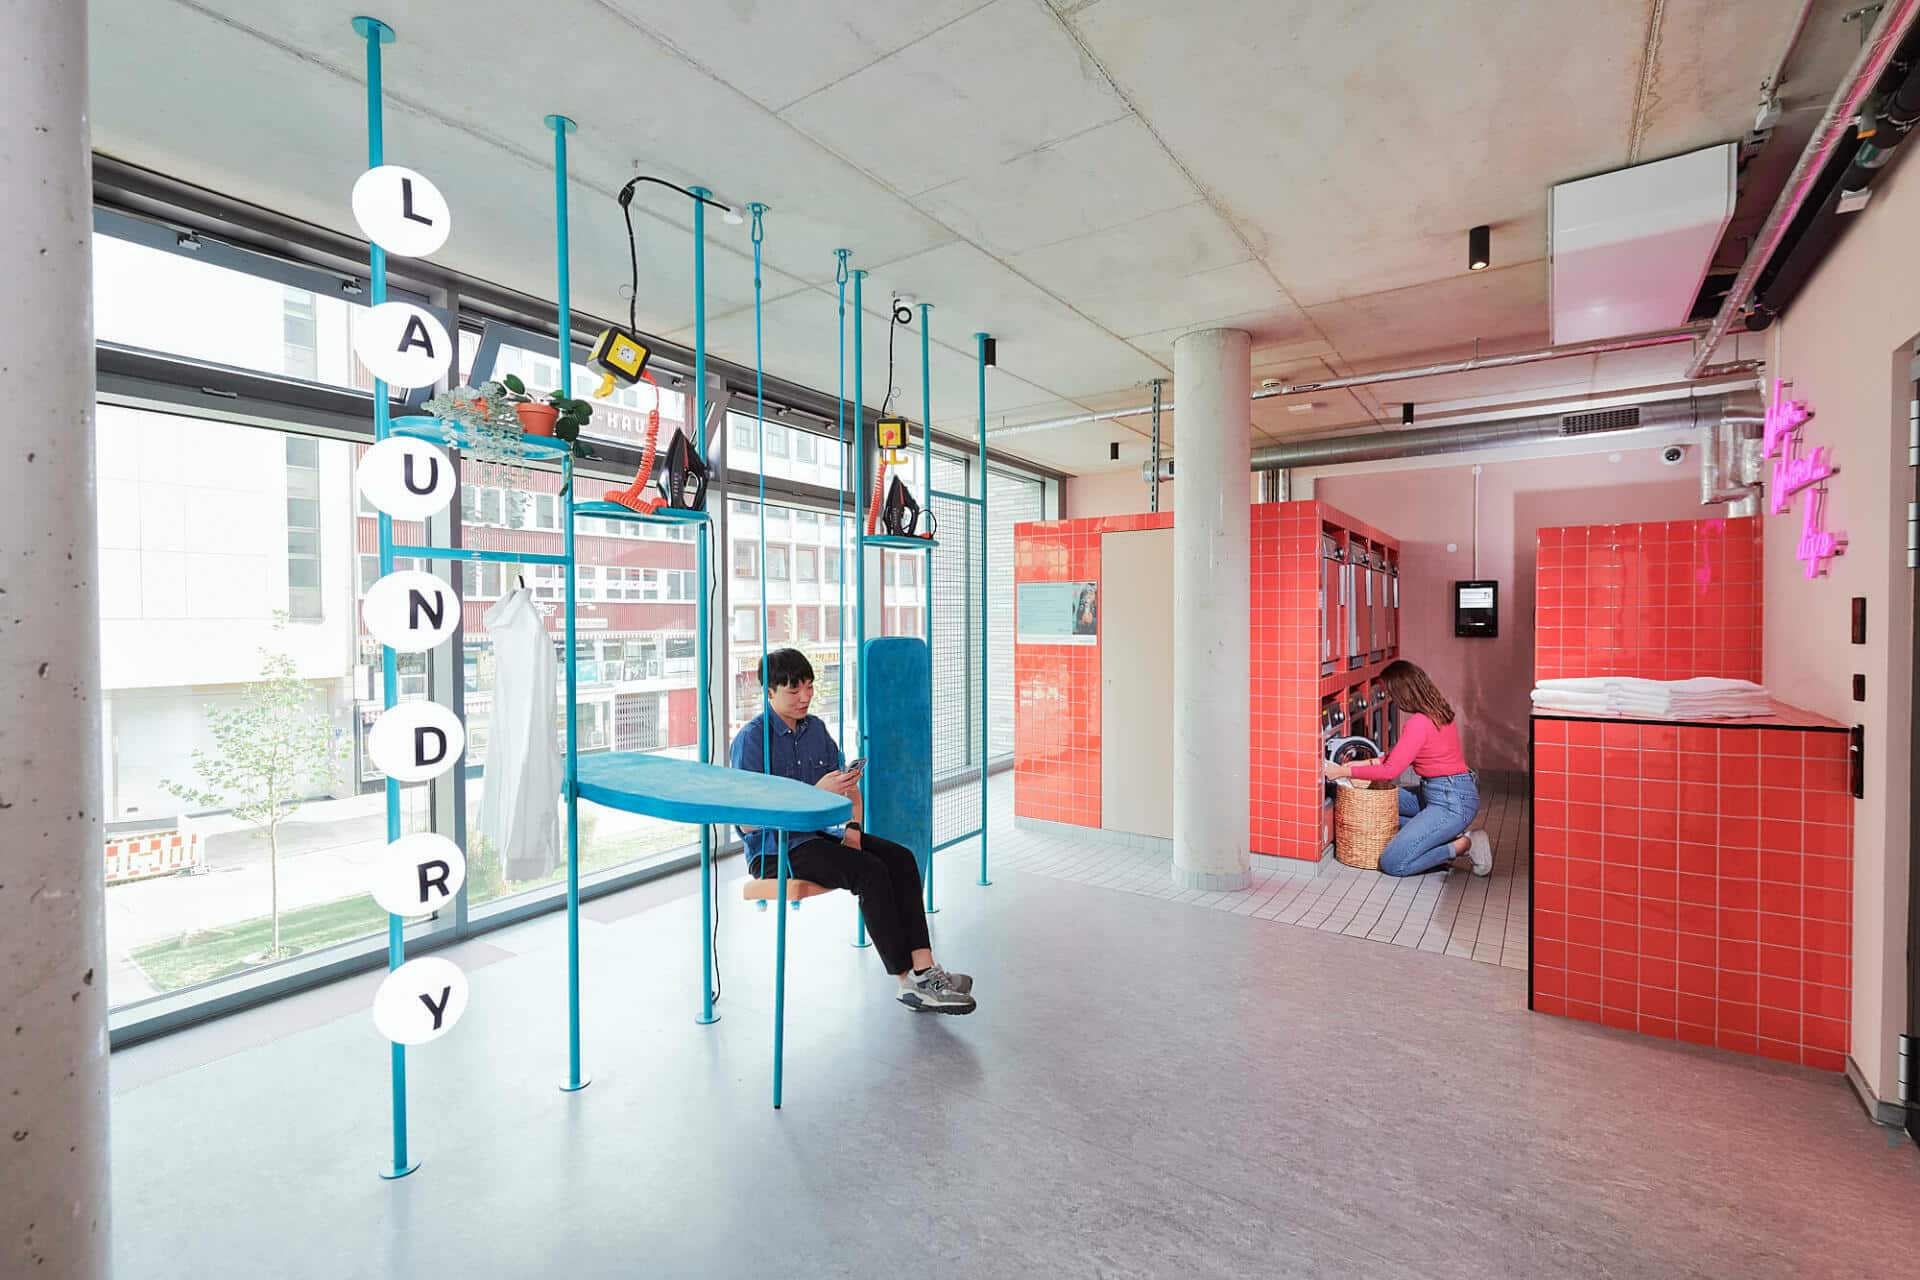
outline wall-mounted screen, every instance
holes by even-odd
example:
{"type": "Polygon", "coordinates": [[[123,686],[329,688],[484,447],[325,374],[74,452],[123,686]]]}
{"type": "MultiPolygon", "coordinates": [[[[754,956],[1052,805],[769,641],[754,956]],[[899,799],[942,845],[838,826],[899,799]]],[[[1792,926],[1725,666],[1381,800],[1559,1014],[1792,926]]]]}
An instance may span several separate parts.
{"type": "Polygon", "coordinates": [[[1491,638],[1498,635],[1497,582],[1492,580],[1455,581],[1455,633],[1457,637],[1491,638]]]}

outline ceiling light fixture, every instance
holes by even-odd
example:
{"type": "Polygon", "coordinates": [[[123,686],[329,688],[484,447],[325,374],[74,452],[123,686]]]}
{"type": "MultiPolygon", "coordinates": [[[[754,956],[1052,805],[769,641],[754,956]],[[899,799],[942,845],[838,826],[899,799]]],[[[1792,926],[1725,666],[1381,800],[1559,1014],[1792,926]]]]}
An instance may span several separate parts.
{"type": "Polygon", "coordinates": [[[1109,455],[1110,461],[1120,461],[1120,444],[1117,440],[1110,443],[1109,455]]]}
{"type": "Polygon", "coordinates": [[[1469,234],[1469,271],[1479,271],[1486,269],[1490,263],[1490,225],[1483,224],[1471,228],[1469,234]]]}

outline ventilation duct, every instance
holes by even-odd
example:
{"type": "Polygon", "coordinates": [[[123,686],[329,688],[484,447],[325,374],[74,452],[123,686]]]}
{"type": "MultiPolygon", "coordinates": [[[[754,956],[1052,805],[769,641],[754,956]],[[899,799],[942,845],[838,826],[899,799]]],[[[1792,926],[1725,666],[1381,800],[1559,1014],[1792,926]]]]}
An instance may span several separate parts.
{"type": "Polygon", "coordinates": [[[1762,477],[1762,439],[1765,410],[1757,394],[1728,396],[1729,403],[1711,427],[1701,453],[1701,501],[1703,505],[1726,505],[1729,517],[1758,515],[1762,477]]]}
{"type": "Polygon", "coordinates": [[[1758,411],[1758,398],[1751,392],[1732,392],[1653,401],[1630,407],[1586,412],[1541,414],[1407,430],[1379,431],[1290,442],[1253,451],[1251,461],[1254,471],[1319,467],[1356,462],[1389,460],[1514,446],[1603,433],[1628,433],[1710,427],[1731,414],[1744,420],[1758,411]]]}

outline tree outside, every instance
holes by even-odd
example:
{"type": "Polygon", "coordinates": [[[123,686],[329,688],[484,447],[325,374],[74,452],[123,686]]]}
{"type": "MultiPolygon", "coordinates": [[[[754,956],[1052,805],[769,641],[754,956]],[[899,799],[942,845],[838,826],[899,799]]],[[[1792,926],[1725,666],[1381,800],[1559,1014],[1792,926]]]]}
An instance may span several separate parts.
{"type": "MultiPolygon", "coordinates": [[[[205,713],[213,750],[194,749],[191,756],[200,786],[163,781],[166,791],[204,809],[225,809],[265,834],[268,842],[271,895],[269,948],[250,962],[265,963],[291,954],[282,947],[279,896],[279,839],[281,825],[315,794],[329,790],[338,778],[342,755],[328,717],[313,706],[313,684],[299,677],[292,657],[262,647],[261,679],[246,686],[240,704],[229,708],[208,707],[205,713]]],[[[275,632],[283,630],[289,618],[283,611],[275,614],[275,632]]]]}

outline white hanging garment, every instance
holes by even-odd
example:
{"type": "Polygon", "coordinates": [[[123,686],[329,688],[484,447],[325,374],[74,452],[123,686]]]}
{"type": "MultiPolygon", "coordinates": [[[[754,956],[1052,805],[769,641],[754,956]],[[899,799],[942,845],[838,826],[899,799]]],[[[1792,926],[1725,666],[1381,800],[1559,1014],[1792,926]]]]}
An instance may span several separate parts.
{"type": "Polygon", "coordinates": [[[558,803],[564,779],[563,759],[557,744],[556,696],[557,666],[553,643],[530,594],[523,588],[510,592],[487,611],[484,620],[494,647],[494,688],[478,828],[500,853],[506,879],[520,881],[543,878],[560,865],[558,803]]]}

